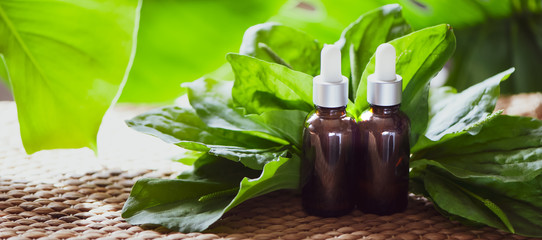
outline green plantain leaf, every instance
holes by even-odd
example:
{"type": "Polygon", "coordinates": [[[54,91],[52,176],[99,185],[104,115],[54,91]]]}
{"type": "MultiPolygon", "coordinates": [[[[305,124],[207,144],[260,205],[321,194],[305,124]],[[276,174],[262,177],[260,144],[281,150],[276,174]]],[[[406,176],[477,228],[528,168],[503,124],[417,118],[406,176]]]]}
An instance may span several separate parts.
{"type": "Polygon", "coordinates": [[[203,153],[194,163],[192,170],[184,171],[176,179],[191,180],[203,180],[211,182],[219,182],[232,184],[232,187],[237,186],[240,180],[245,177],[256,178],[261,174],[261,167],[260,171],[248,168],[236,161],[232,161],[225,158],[212,155],[208,153],[203,153]]]}
{"type": "Polygon", "coordinates": [[[210,150],[209,149],[209,154],[225,158],[232,161],[241,162],[245,166],[249,168],[258,170],[262,170],[265,164],[274,159],[285,156],[287,152],[283,146],[266,149],[249,149],[241,147],[233,146],[212,146],[210,150]]]}
{"type": "Polygon", "coordinates": [[[282,189],[297,189],[299,185],[300,159],[298,155],[292,155],[292,158],[280,157],[267,163],[259,177],[254,179],[244,178],[241,182],[239,191],[236,196],[224,210],[227,211],[247,200],[274,191],[282,189]]]}
{"type": "MultiPolygon", "coordinates": [[[[483,119],[489,115],[494,110],[497,99],[500,94],[499,87],[499,83],[507,79],[514,71],[513,68],[496,75],[484,81],[469,88],[458,94],[451,94],[447,93],[443,98],[435,104],[431,106],[431,113],[432,117],[429,121],[425,136],[432,140],[437,140],[449,133],[458,132],[483,119]]],[[[438,98],[441,96],[437,95],[431,98],[438,98]]]]}
{"type": "Polygon", "coordinates": [[[424,181],[431,198],[437,207],[442,209],[449,214],[455,214],[454,218],[465,218],[475,222],[481,223],[527,236],[542,236],[542,218],[539,213],[542,211],[542,191],[540,187],[542,183],[542,174],[526,181],[522,181],[504,182],[494,178],[476,177],[461,179],[447,173],[442,169],[434,167],[427,167],[424,174],[425,178],[424,181]]]}
{"type": "Polygon", "coordinates": [[[195,161],[205,154],[205,152],[196,151],[190,150],[186,150],[181,153],[173,157],[173,160],[189,166],[193,165],[195,161]]]}
{"type": "Polygon", "coordinates": [[[455,176],[460,178],[477,177],[493,178],[505,182],[530,181],[542,173],[542,121],[529,118],[498,115],[485,123],[475,135],[464,134],[440,141],[420,151],[414,153],[411,167],[416,167],[428,164],[444,168],[455,176]]]}
{"type": "Polygon", "coordinates": [[[538,214],[542,209],[542,193],[540,189],[542,182],[542,121],[530,118],[502,115],[498,112],[480,122],[477,131],[466,134],[467,130],[457,133],[451,133],[419,150],[413,149],[411,176],[414,182],[424,180],[426,193],[419,189],[419,183],[412,186],[418,188],[416,191],[430,197],[438,208],[450,214],[456,219],[473,221],[528,236],[542,236],[542,217],[538,214]]]}
{"type": "Polygon", "coordinates": [[[239,53],[243,55],[249,55],[267,61],[284,65],[294,70],[303,72],[313,76],[318,75],[320,68],[320,56],[321,44],[313,38],[305,33],[289,27],[275,23],[265,23],[256,25],[251,27],[245,32],[239,53]]]}
{"type": "Polygon", "coordinates": [[[188,97],[191,105],[196,111],[198,115],[209,127],[226,129],[260,137],[284,145],[289,145],[288,141],[281,139],[279,134],[263,124],[244,116],[244,109],[231,107],[233,106],[231,95],[233,84],[231,81],[221,81],[204,77],[194,81],[183,85],[188,88],[188,97]]]}
{"type": "Polygon", "coordinates": [[[337,43],[341,48],[341,68],[343,75],[350,79],[349,92],[350,99],[353,101],[364,69],[379,45],[411,32],[410,27],[402,16],[401,7],[396,4],[384,6],[364,14],[344,30],[340,39],[337,43]]]}
{"type": "Polygon", "coordinates": [[[495,205],[499,206],[506,215],[517,234],[528,236],[538,237],[542,236],[542,217],[540,213],[542,210],[542,180],[542,174],[531,180],[519,182],[502,182],[497,180],[481,178],[471,179],[467,182],[457,181],[461,184],[470,187],[471,191],[479,193],[483,198],[491,200],[495,205]]]}
{"type": "Polygon", "coordinates": [[[142,179],[135,184],[129,198],[123,208],[122,215],[129,222],[133,224],[142,224],[147,223],[160,224],[168,228],[179,231],[203,231],[220,218],[223,214],[244,201],[278,189],[295,189],[298,185],[298,175],[300,162],[298,157],[288,158],[279,157],[267,163],[259,177],[254,178],[254,170],[243,168],[236,163],[219,158],[207,156],[196,161],[194,171],[182,174],[179,179],[172,180],[160,179],[142,179]]]}
{"type": "Polygon", "coordinates": [[[417,152],[423,149],[467,133],[471,135],[476,135],[482,126],[501,114],[501,112],[495,112],[491,113],[495,107],[496,102],[499,95],[499,83],[507,79],[515,69],[509,69],[467,89],[458,94],[456,90],[450,87],[445,87],[435,88],[431,90],[430,99],[430,118],[425,135],[421,137],[417,144],[412,147],[412,152],[417,152]]]}
{"type": "Polygon", "coordinates": [[[302,141],[302,136],[304,125],[305,120],[309,112],[298,110],[271,110],[263,113],[259,115],[253,114],[249,115],[249,117],[264,124],[271,129],[278,133],[284,139],[299,149],[301,149],[302,141]],[[286,119],[285,116],[289,116],[286,119]]]}
{"type": "Polygon", "coordinates": [[[132,224],[160,224],[170,229],[178,231],[202,231],[220,218],[224,209],[234,196],[230,195],[224,195],[205,201],[197,201],[202,197],[206,195],[230,189],[236,185],[196,180],[168,179],[142,179],[137,181],[133,187],[130,195],[123,208],[122,217],[132,224]]]}
{"type": "MultiPolygon", "coordinates": [[[[495,118],[502,114],[502,111],[498,111],[493,113],[485,118],[481,119],[477,122],[476,122],[461,130],[456,132],[447,134],[445,135],[437,141],[430,140],[430,139],[424,136],[421,136],[416,144],[411,148],[411,152],[421,152],[423,153],[426,149],[430,147],[462,135],[467,134],[474,135],[478,134],[482,126],[489,122],[495,118]]],[[[413,157],[416,158],[416,156],[413,157]]]]}
{"type": "Polygon", "coordinates": [[[108,1],[94,0],[70,1],[49,0],[29,3],[25,1],[0,1],[0,33],[3,37],[0,41],[0,52],[3,56],[7,67],[9,79],[17,107],[22,140],[27,153],[33,153],[42,149],[88,147],[96,151],[96,137],[103,115],[116,98],[125,81],[135,53],[135,38],[138,27],[140,2],[133,0],[108,1]]]}
{"type": "Polygon", "coordinates": [[[202,231],[221,217],[223,210],[233,198],[238,189],[239,181],[246,176],[254,176],[254,171],[243,167],[238,163],[208,155],[204,155],[196,161],[194,170],[181,174],[178,179],[141,179],[136,182],[122,210],[122,216],[132,224],[142,224],[146,223],[157,224],[179,231],[202,231]],[[211,195],[215,196],[213,198],[207,197],[211,195]]]}
{"type": "Polygon", "coordinates": [[[428,170],[424,179],[425,187],[432,200],[437,203],[439,207],[449,213],[461,216],[473,221],[483,223],[496,228],[507,229],[512,232],[514,232],[514,228],[512,227],[508,218],[499,207],[487,199],[484,199],[470,191],[469,191],[443,176],[443,174],[437,174],[438,172],[428,170]]]}
{"type": "Polygon", "coordinates": [[[304,73],[292,70],[287,67],[281,65],[260,60],[252,57],[235,54],[228,54],[227,58],[230,63],[235,74],[235,82],[232,91],[232,96],[235,104],[246,108],[248,113],[261,113],[269,110],[292,109],[302,110],[307,112],[312,110],[312,81],[313,77],[304,73]]]}
{"type": "Polygon", "coordinates": [[[126,121],[127,125],[134,129],[157,137],[169,143],[173,143],[187,149],[199,151],[208,151],[212,145],[237,146],[256,148],[268,148],[276,146],[276,143],[251,135],[226,129],[216,128],[212,128],[206,125],[193,110],[174,106],[156,109],[140,115],[130,120],[126,121]]]}
{"type": "MultiPolygon", "coordinates": [[[[226,158],[230,160],[241,162],[246,166],[253,169],[261,170],[268,161],[280,156],[284,156],[288,142],[277,137],[271,136],[262,132],[256,132],[252,130],[248,130],[238,131],[225,128],[214,128],[207,125],[190,109],[185,109],[178,107],[165,107],[165,108],[153,110],[127,121],[127,125],[141,132],[156,136],[169,143],[173,143],[186,149],[204,152],[208,152],[209,154],[226,158]],[[279,144],[276,140],[280,140],[279,144]]],[[[194,157],[189,155],[188,159],[180,161],[189,165],[193,163],[194,157]]]]}

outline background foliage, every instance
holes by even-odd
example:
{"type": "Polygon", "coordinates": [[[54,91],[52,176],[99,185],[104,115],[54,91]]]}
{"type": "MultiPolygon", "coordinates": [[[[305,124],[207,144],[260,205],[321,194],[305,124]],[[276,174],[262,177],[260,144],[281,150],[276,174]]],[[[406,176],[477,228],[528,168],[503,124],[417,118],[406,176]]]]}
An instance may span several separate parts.
{"type": "MultiPolygon", "coordinates": [[[[461,0],[450,2],[431,0],[377,0],[373,1],[315,0],[244,1],[240,4],[232,0],[219,1],[215,0],[197,1],[177,0],[143,1],[140,18],[137,0],[125,0],[127,5],[110,3],[104,0],[84,0],[73,3],[61,0],[48,0],[39,4],[58,14],[40,15],[46,8],[35,8],[36,4],[7,0],[1,0],[0,5],[3,14],[0,22],[8,32],[15,27],[30,54],[37,59],[41,74],[32,74],[24,62],[11,60],[12,56],[25,56],[22,52],[13,55],[18,42],[6,39],[0,50],[6,66],[0,68],[0,78],[10,85],[17,101],[24,144],[29,153],[43,149],[80,147],[86,146],[95,149],[96,135],[103,115],[110,105],[115,102],[117,93],[124,88],[119,101],[145,103],[170,103],[187,90],[179,84],[191,81],[216,69],[214,76],[224,79],[234,79],[224,56],[227,52],[237,52],[242,39],[241,35],[248,26],[267,21],[277,22],[305,32],[323,43],[332,43],[345,27],[363,13],[388,3],[399,3],[403,6],[405,19],[415,30],[443,23],[451,24],[457,36],[457,48],[454,58],[448,63],[449,75],[447,84],[461,90],[510,67],[516,67],[516,74],[503,84],[503,93],[542,91],[542,85],[537,82],[542,70],[539,66],[542,62],[541,2],[536,0],[491,0],[487,1],[461,0]],[[131,53],[131,35],[119,36],[116,26],[123,27],[130,32],[137,30],[139,21],[141,26],[137,38],[137,51],[134,59],[131,53]],[[58,49],[48,48],[32,49],[36,42],[47,38],[56,40],[58,49]],[[75,131],[54,126],[82,120],[86,124],[75,131]],[[79,51],[84,57],[79,62],[67,60],[65,65],[55,65],[79,51]],[[45,81],[38,75],[54,75],[60,72],[64,77],[48,77],[45,81]],[[46,35],[31,29],[56,29],[46,35]],[[29,97],[18,92],[27,89],[35,95],[29,97]],[[24,73],[25,80],[19,84],[19,72],[24,73]],[[55,19],[65,19],[60,26],[55,19]],[[93,23],[87,19],[103,19],[93,23]],[[102,12],[96,11],[96,6],[101,6],[102,12]],[[52,68],[44,66],[50,63],[54,63],[52,68]],[[38,55],[48,56],[43,61],[38,55]],[[68,97],[70,92],[78,97],[68,97]],[[107,84],[99,83],[103,78],[107,84]],[[35,84],[46,81],[45,85],[35,84]],[[124,53],[117,52],[124,48],[124,53]]],[[[367,56],[360,55],[360,65],[367,61],[367,56]]],[[[353,78],[358,79],[359,73],[354,72],[353,78]]],[[[358,51],[365,46],[358,46],[358,51]]]]}
{"type": "Polygon", "coordinates": [[[542,8],[539,0],[491,0],[487,1],[461,0],[451,2],[434,0],[377,0],[373,1],[325,0],[255,1],[251,0],[236,5],[233,1],[173,1],[145,2],[142,11],[141,32],[139,36],[138,52],[130,79],[121,101],[140,102],[163,102],[171,101],[186,90],[177,88],[179,83],[191,81],[225,64],[224,55],[229,52],[237,52],[241,41],[240,35],[248,27],[267,20],[283,24],[305,32],[324,43],[331,43],[337,40],[336,36],[360,15],[384,4],[399,3],[403,7],[405,19],[415,30],[444,23],[449,24],[454,28],[458,40],[456,53],[449,65],[450,72],[448,85],[462,90],[482,79],[486,79],[494,74],[516,66],[516,74],[502,86],[504,93],[542,91],[542,84],[538,84],[537,77],[542,75],[542,69],[537,67],[541,64],[542,48],[542,8]]]}
{"type": "Polygon", "coordinates": [[[40,1],[10,1],[2,0],[0,4],[0,51],[5,66],[2,77],[9,80],[17,106],[22,140],[27,153],[32,153],[43,149],[88,147],[96,151],[97,134],[103,115],[115,101],[127,78],[135,50],[140,2],[132,0],[109,1],[83,0],[77,2],[52,0],[40,1]]]}

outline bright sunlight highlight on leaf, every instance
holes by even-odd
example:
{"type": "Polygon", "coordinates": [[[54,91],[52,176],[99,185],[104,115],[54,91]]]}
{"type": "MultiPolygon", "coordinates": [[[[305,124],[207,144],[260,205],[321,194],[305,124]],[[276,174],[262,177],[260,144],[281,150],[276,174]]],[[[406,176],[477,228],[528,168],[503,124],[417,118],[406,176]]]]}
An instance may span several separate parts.
{"type": "Polygon", "coordinates": [[[56,148],[76,148],[87,147],[97,151],[96,137],[102,118],[108,108],[114,102],[128,75],[135,51],[135,42],[138,26],[140,1],[134,0],[105,1],[97,0],[67,1],[55,0],[49,0],[29,3],[24,1],[0,1],[0,54],[3,55],[14,97],[16,101],[22,140],[27,153],[33,153],[40,150],[56,148]],[[24,14],[30,11],[34,14],[24,14]]]}

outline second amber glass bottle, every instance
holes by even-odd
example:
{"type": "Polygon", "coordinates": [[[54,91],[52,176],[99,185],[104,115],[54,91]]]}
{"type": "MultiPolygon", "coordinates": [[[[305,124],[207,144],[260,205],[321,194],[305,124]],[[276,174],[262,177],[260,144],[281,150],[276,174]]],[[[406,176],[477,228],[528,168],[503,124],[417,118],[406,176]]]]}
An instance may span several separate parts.
{"type": "Polygon", "coordinates": [[[352,170],[352,163],[353,151],[357,143],[356,139],[359,135],[355,121],[346,115],[346,109],[348,93],[348,79],[341,75],[340,49],[333,45],[325,45],[322,51],[321,60],[321,74],[315,77],[313,83],[313,101],[317,108],[306,119],[303,140],[303,154],[301,170],[302,196],[303,209],[309,214],[327,217],[338,216],[349,213],[354,207],[350,176],[353,176],[348,171],[352,170]]]}
{"type": "Polygon", "coordinates": [[[375,74],[368,76],[367,99],[371,107],[369,111],[363,113],[358,124],[363,148],[363,157],[357,162],[359,171],[356,175],[355,186],[356,198],[358,207],[362,212],[383,215],[391,214],[405,210],[408,202],[409,163],[410,151],[409,141],[410,125],[409,119],[400,109],[402,85],[402,80],[400,76],[395,74],[395,50],[391,44],[382,44],[377,49],[375,56],[375,74]]]}

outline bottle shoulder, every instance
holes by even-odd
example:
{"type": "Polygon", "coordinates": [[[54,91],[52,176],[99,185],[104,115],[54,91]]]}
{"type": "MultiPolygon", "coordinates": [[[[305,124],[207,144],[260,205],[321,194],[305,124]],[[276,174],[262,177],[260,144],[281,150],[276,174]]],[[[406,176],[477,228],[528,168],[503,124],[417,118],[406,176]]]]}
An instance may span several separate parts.
{"type": "Polygon", "coordinates": [[[400,111],[390,114],[376,114],[370,111],[365,111],[361,116],[358,124],[360,128],[365,130],[372,129],[379,129],[389,131],[410,131],[410,121],[408,117],[404,112],[400,111]]]}
{"type": "Polygon", "coordinates": [[[312,112],[308,114],[305,123],[305,128],[311,131],[326,131],[330,132],[335,131],[342,131],[355,128],[357,127],[354,119],[348,116],[332,117],[326,117],[316,114],[316,112],[312,112]]]}

